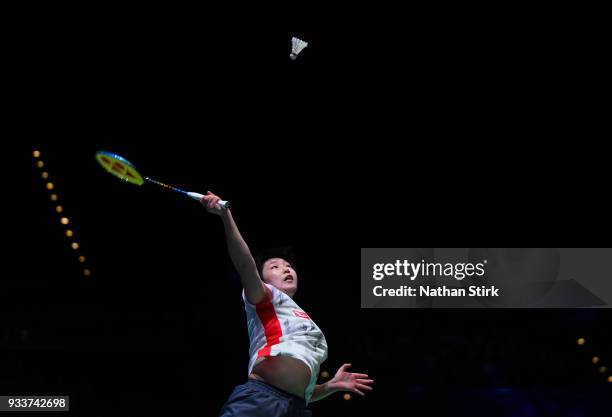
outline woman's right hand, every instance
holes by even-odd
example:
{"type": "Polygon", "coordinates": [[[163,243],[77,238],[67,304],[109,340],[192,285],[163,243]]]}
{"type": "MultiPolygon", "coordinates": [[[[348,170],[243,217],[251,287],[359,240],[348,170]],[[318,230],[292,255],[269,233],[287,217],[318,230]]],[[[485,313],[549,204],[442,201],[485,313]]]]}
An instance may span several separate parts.
{"type": "Polygon", "coordinates": [[[221,216],[225,214],[227,210],[223,209],[218,203],[221,199],[220,197],[208,191],[207,194],[202,197],[200,201],[201,203],[206,209],[210,213],[215,214],[221,216]]]}

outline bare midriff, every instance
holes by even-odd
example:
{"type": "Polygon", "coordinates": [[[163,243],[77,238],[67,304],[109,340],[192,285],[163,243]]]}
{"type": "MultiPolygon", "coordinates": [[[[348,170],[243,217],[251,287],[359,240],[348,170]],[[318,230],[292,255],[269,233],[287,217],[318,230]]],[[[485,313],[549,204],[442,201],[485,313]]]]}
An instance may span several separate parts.
{"type": "Polygon", "coordinates": [[[291,357],[281,356],[272,356],[265,359],[256,365],[249,376],[250,378],[263,381],[278,388],[301,398],[304,398],[305,390],[310,382],[310,370],[306,364],[300,360],[291,357]]]}

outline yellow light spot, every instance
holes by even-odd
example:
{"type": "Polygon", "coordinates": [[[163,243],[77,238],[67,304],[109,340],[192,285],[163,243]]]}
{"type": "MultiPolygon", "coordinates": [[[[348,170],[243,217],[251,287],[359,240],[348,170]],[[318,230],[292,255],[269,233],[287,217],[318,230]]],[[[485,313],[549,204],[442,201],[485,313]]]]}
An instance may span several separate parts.
{"type": "Polygon", "coordinates": [[[80,256],[79,255],[78,260],[80,263],[84,263],[85,262],[85,258],[84,256],[80,256]]]}
{"type": "Polygon", "coordinates": [[[329,377],[329,373],[327,371],[323,371],[321,374],[322,379],[323,378],[327,378],[329,377]]]}
{"type": "Polygon", "coordinates": [[[65,217],[62,217],[60,220],[61,224],[64,224],[65,225],[69,223],[69,219],[65,217]]]}
{"type": "Polygon", "coordinates": [[[609,376],[608,378],[608,382],[612,383],[612,376],[609,376]]]}
{"type": "Polygon", "coordinates": [[[57,205],[59,206],[55,206],[57,207],[55,208],[57,213],[59,213],[63,212],[63,207],[61,205],[57,205]]]}
{"type": "Polygon", "coordinates": [[[48,172],[44,171],[46,172],[42,172],[41,175],[41,176],[43,179],[47,179],[49,176],[48,172]]]}
{"type": "Polygon", "coordinates": [[[43,168],[44,166],[44,162],[40,160],[39,162],[38,160],[36,164],[38,168],[43,168]]]}
{"type": "Polygon", "coordinates": [[[33,157],[35,158],[39,158],[41,154],[38,150],[34,150],[36,151],[33,151],[33,157]]]}
{"type": "Polygon", "coordinates": [[[351,399],[351,395],[349,393],[345,393],[343,396],[343,399],[348,401],[349,400],[351,399]]]}
{"type": "Polygon", "coordinates": [[[584,338],[580,338],[577,340],[577,344],[580,346],[584,345],[586,341],[585,340],[584,338]]]}
{"type": "Polygon", "coordinates": [[[600,358],[596,356],[592,358],[592,362],[593,364],[597,364],[600,360],[600,358]]]}
{"type": "Polygon", "coordinates": [[[48,182],[46,185],[46,187],[49,191],[50,190],[54,189],[54,184],[52,182],[48,182]]]}
{"type": "Polygon", "coordinates": [[[92,275],[91,274],[91,271],[88,269],[84,269],[83,271],[83,275],[88,276],[92,275]]]}
{"type": "Polygon", "coordinates": [[[607,367],[606,366],[602,366],[599,368],[599,372],[603,374],[604,373],[607,371],[607,367]]]}
{"type": "Polygon", "coordinates": [[[79,248],[79,244],[77,242],[73,242],[71,245],[71,248],[75,250],[79,248]]]}
{"type": "Polygon", "coordinates": [[[52,202],[53,201],[56,201],[58,198],[57,194],[51,194],[50,198],[52,202]]]}
{"type": "Polygon", "coordinates": [[[65,233],[67,237],[72,237],[73,235],[73,231],[69,229],[65,231],[65,233]]]}

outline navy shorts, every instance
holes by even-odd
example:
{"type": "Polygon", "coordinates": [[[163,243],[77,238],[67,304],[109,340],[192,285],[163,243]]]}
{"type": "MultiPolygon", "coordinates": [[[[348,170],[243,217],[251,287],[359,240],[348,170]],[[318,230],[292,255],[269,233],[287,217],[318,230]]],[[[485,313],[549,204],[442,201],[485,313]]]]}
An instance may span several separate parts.
{"type": "Polygon", "coordinates": [[[281,390],[262,381],[250,379],[244,384],[240,385],[235,388],[221,410],[219,417],[308,417],[312,415],[310,411],[306,409],[305,401],[301,398],[281,390]]]}

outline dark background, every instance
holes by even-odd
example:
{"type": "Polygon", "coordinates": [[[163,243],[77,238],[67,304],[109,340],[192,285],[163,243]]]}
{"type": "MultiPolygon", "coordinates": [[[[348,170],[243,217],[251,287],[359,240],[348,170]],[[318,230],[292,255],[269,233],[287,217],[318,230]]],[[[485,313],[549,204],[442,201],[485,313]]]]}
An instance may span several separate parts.
{"type": "Polygon", "coordinates": [[[164,9],[32,9],[16,13],[10,39],[11,100],[7,117],[16,128],[9,135],[21,150],[11,158],[24,198],[4,197],[12,214],[6,221],[5,268],[0,285],[0,394],[69,394],[74,414],[136,415],[154,411],[215,416],[234,386],[246,380],[248,343],[239,280],[226,253],[221,222],[190,199],[152,187],[124,184],[104,172],[92,157],[97,150],[113,151],[129,159],[145,174],[193,191],[211,190],[233,203],[233,214],[253,252],[269,246],[292,244],[298,255],[300,290],[296,299],[324,331],[331,350],[323,368],[332,374],[345,361],[376,379],[374,393],[344,402],[341,393],[311,405],[317,415],[372,415],[386,409],[392,415],[573,416],[608,415],[610,385],[590,360],[595,354],[611,369],[610,310],[360,310],[358,262],[359,247],[607,246],[610,207],[605,198],[605,161],[599,140],[604,65],[597,42],[601,35],[597,10],[522,7],[440,6],[401,9],[307,6],[291,9],[164,9]],[[80,248],[72,251],[31,151],[38,149],[80,248]],[[293,34],[311,43],[294,62],[288,59],[293,34]],[[578,348],[576,338],[585,337],[588,343],[578,348]]]}

